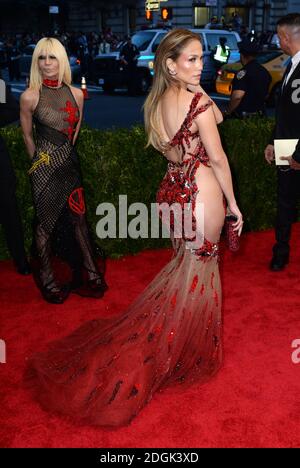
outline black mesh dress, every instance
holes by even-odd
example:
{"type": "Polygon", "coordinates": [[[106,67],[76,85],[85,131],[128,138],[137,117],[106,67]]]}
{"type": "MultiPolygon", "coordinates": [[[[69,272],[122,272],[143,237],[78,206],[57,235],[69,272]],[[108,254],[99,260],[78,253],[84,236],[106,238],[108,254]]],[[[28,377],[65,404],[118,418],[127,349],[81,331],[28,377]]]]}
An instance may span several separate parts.
{"type": "Polygon", "coordinates": [[[39,101],[33,115],[36,137],[36,149],[29,172],[31,179],[33,196],[36,215],[34,228],[35,232],[33,246],[32,265],[35,280],[45,299],[51,302],[60,303],[64,301],[71,290],[85,296],[101,297],[107,288],[103,276],[105,261],[101,260],[100,270],[96,263],[85,215],[85,204],[78,160],[76,152],[72,143],[76,127],[79,120],[79,108],[68,85],[63,84],[58,88],[52,88],[42,84],[39,101]],[[53,264],[53,256],[58,257],[70,265],[72,272],[72,281],[67,285],[61,286],[58,282],[53,264]]]}

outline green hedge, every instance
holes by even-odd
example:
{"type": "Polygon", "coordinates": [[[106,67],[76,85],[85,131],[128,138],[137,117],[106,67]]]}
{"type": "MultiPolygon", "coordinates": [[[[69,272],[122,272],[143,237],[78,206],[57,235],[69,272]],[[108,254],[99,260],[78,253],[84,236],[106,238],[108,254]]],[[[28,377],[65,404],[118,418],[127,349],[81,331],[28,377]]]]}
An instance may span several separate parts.
{"type": "MultiPolygon", "coordinates": [[[[145,150],[145,133],[141,127],[135,127],[130,130],[101,131],[82,127],[77,149],[80,156],[85,191],[88,209],[88,216],[93,233],[99,218],[96,214],[96,208],[100,202],[113,202],[117,207],[119,194],[128,194],[128,205],[135,202],[142,202],[148,205],[155,200],[155,193],[166,169],[166,160],[152,148],[145,150]]],[[[272,226],[275,212],[275,170],[264,162],[263,151],[268,141],[274,123],[272,119],[250,119],[245,121],[229,120],[223,123],[220,127],[223,144],[231,165],[238,200],[245,217],[245,228],[249,230],[261,230],[272,226]]],[[[31,223],[34,214],[29,181],[27,173],[30,165],[25,149],[20,128],[10,127],[1,130],[11,155],[18,182],[17,195],[24,226],[26,247],[28,251],[31,241],[31,223]]],[[[108,255],[114,257],[130,252],[134,253],[146,248],[152,248],[170,245],[167,239],[97,239],[95,233],[95,239],[108,255]]],[[[6,258],[8,254],[1,230],[0,235],[0,258],[6,258]]]]}

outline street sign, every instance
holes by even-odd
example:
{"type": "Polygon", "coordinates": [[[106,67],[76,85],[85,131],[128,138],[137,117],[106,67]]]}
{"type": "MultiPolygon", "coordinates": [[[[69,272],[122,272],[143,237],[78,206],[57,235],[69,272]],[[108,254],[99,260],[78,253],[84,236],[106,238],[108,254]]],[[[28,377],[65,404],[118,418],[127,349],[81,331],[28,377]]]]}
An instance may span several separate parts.
{"type": "Polygon", "coordinates": [[[146,0],[145,5],[145,10],[154,11],[158,11],[160,8],[160,1],[155,0],[146,0]]]}

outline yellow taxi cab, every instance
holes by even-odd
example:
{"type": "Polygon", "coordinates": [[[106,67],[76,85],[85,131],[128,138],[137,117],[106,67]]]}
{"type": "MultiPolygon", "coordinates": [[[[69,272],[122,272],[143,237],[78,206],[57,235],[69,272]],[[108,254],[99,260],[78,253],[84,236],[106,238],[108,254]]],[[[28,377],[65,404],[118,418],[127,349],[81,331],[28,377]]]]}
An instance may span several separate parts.
{"type": "MultiPolygon", "coordinates": [[[[287,54],[280,50],[266,50],[261,52],[257,55],[256,59],[261,65],[265,67],[270,74],[272,78],[269,90],[268,104],[274,105],[279,93],[283,75],[290,58],[287,54]]],[[[232,81],[236,73],[242,68],[242,64],[238,61],[233,63],[224,65],[219,71],[216,81],[216,91],[221,94],[227,95],[231,95],[232,87],[232,81]]]]}

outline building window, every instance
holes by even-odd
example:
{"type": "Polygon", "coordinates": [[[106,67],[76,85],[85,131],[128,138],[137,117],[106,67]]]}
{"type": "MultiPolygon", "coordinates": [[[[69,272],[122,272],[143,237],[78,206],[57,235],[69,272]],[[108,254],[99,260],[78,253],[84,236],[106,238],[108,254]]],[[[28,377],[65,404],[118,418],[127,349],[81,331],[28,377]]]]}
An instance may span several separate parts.
{"type": "Polygon", "coordinates": [[[194,7],[194,26],[197,27],[203,27],[208,23],[209,23],[210,16],[209,7],[194,7]]]}
{"type": "Polygon", "coordinates": [[[134,8],[129,8],[129,28],[131,32],[135,31],[136,29],[136,9],[134,8]]]}
{"type": "Polygon", "coordinates": [[[226,24],[233,25],[233,15],[236,14],[242,19],[242,23],[245,27],[249,25],[249,16],[250,11],[249,7],[237,6],[228,6],[226,7],[225,8],[225,20],[226,24]]]}

